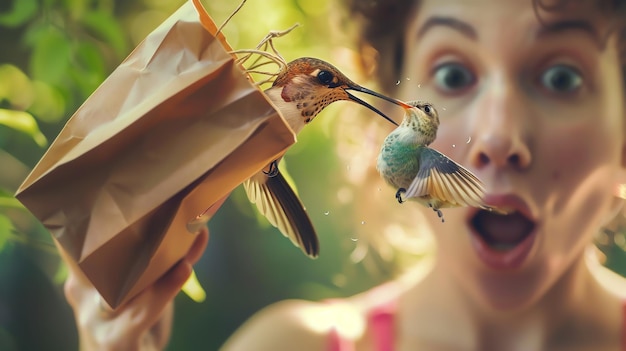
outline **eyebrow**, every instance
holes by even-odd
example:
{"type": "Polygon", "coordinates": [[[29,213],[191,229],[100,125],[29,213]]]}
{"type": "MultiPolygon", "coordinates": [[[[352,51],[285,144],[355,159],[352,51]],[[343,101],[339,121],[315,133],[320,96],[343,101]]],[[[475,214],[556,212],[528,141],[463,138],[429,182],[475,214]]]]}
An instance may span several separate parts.
{"type": "Polygon", "coordinates": [[[417,36],[419,38],[423,36],[427,31],[434,27],[441,26],[448,27],[454,29],[471,39],[476,40],[477,38],[477,34],[475,30],[472,26],[467,23],[451,17],[446,17],[435,16],[428,18],[418,31],[417,36]]]}
{"type": "Polygon", "coordinates": [[[557,21],[550,23],[541,23],[541,24],[536,33],[536,38],[540,38],[549,36],[563,32],[568,31],[574,30],[578,30],[588,34],[598,45],[600,48],[602,45],[602,40],[599,34],[591,23],[583,20],[575,20],[569,20],[557,21]]]}
{"type": "MultiPolygon", "coordinates": [[[[580,30],[588,34],[601,48],[602,44],[602,39],[591,23],[583,20],[564,20],[548,23],[540,23],[535,36],[537,39],[572,30],[580,30]]],[[[440,26],[451,28],[471,39],[475,41],[478,37],[476,30],[470,24],[452,17],[434,16],[427,19],[417,32],[418,39],[425,35],[426,32],[435,27],[440,26]]]]}

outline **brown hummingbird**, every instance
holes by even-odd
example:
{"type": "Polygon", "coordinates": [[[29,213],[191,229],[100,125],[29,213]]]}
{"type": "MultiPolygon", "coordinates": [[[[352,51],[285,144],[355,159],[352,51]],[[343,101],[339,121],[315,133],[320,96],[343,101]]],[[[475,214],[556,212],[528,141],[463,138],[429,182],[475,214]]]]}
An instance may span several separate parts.
{"type": "MultiPolygon", "coordinates": [[[[406,106],[403,102],[383,95],[360,86],[353,82],[332,65],[319,59],[304,57],[290,62],[278,74],[272,86],[264,92],[279,110],[296,135],[319,114],[325,107],[334,102],[344,100],[356,102],[370,109],[395,125],[397,124],[383,113],[366,102],[351,94],[349,90],[369,94],[401,106],[406,106]]],[[[265,217],[297,246],[301,248],[308,256],[317,257],[319,250],[319,242],[313,226],[300,200],[278,169],[280,158],[270,163],[265,169],[259,172],[243,183],[249,199],[265,217]]]]}
{"type": "Polygon", "coordinates": [[[420,203],[433,209],[443,221],[443,216],[440,208],[450,207],[469,206],[490,210],[495,210],[483,203],[484,191],[483,183],[470,171],[438,151],[428,147],[435,139],[440,122],[437,111],[430,103],[419,101],[411,101],[405,109],[405,116],[400,125],[386,137],[377,160],[377,168],[382,177],[391,185],[397,189],[396,199],[401,203],[408,199],[415,199],[420,203]]]}

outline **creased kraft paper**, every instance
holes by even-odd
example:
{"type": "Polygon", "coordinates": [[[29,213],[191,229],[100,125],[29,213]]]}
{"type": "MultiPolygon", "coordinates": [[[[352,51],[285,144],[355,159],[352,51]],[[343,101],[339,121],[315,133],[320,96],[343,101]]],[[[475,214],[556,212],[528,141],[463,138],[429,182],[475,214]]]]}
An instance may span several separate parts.
{"type": "Polygon", "coordinates": [[[15,195],[49,230],[71,264],[76,264],[112,307],[119,306],[161,276],[185,255],[194,239],[194,234],[188,230],[190,222],[246,179],[268,164],[295,142],[295,136],[283,119],[259,89],[253,85],[228,52],[230,48],[221,34],[215,39],[216,26],[198,0],[193,0],[185,4],[146,38],[120,65],[74,114],[15,195]]]}

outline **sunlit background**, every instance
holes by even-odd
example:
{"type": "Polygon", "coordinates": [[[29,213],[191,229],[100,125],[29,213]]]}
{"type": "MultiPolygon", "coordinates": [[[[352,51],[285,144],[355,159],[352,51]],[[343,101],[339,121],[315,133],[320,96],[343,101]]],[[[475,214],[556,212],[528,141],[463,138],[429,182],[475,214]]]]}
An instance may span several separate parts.
{"type": "MultiPolygon", "coordinates": [[[[54,139],[70,116],[141,40],[180,6],[184,1],[158,0],[7,0],[0,2],[0,350],[77,350],[77,337],[72,313],[63,296],[62,286],[66,273],[47,232],[13,197],[14,192],[54,139]]],[[[354,294],[389,278],[405,260],[417,260],[430,251],[430,241],[423,236],[408,235],[405,228],[390,221],[384,225],[372,215],[379,212],[375,203],[364,203],[363,199],[393,198],[393,191],[379,185],[365,187],[375,155],[361,152],[364,140],[372,136],[355,115],[364,111],[357,107],[348,109],[332,105],[299,136],[299,141],[286,156],[286,169],[298,186],[298,191],[320,236],[321,257],[311,261],[266,222],[248,202],[241,188],[236,190],[210,223],[211,238],[208,248],[196,269],[198,277],[207,294],[206,301],[198,304],[182,293],[177,297],[174,330],[169,350],[215,350],[251,314],[272,302],[288,298],[323,299],[354,294]],[[374,237],[390,245],[367,250],[374,237]],[[403,246],[403,254],[391,254],[393,246],[403,246]]],[[[355,53],[347,37],[339,34],[343,26],[335,3],[328,0],[248,0],[244,7],[223,30],[231,46],[237,49],[252,48],[271,30],[283,30],[299,22],[300,27],[274,42],[287,61],[302,56],[314,56],[330,61],[359,83],[374,88],[360,78],[350,59],[355,53]]],[[[626,271],[623,252],[626,242],[619,223],[598,238],[607,264],[621,273],[626,271]]],[[[212,17],[220,25],[239,4],[238,0],[204,2],[212,17]]],[[[374,128],[390,128],[381,120],[374,122],[374,128]]],[[[396,216],[403,216],[403,210],[393,210],[396,216]]]]}

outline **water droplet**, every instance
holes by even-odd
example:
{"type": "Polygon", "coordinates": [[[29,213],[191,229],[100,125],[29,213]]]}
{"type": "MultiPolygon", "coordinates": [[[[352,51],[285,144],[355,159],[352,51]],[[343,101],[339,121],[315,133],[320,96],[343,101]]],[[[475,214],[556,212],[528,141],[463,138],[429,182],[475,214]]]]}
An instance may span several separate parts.
{"type": "Polygon", "coordinates": [[[399,85],[401,82],[399,79],[396,83],[396,85],[399,85]]]}
{"type": "Polygon", "coordinates": [[[367,223],[365,221],[361,221],[362,226],[363,225],[367,223]]]}
{"type": "Polygon", "coordinates": [[[420,88],[421,88],[421,84],[418,84],[417,87],[420,88]]]}
{"type": "Polygon", "coordinates": [[[457,146],[454,144],[452,144],[452,147],[455,148],[457,146]]]}
{"type": "Polygon", "coordinates": [[[382,191],[382,190],[379,186],[378,189],[379,192],[382,191]]]}
{"type": "Polygon", "coordinates": [[[326,211],[325,210],[324,215],[328,216],[330,212],[331,211],[326,211]]]}
{"type": "Polygon", "coordinates": [[[351,238],[351,241],[356,242],[358,241],[358,238],[351,238]]]}
{"type": "Polygon", "coordinates": [[[408,77],[405,78],[407,79],[405,80],[410,81],[410,78],[408,77]]]}
{"type": "Polygon", "coordinates": [[[466,141],[466,144],[469,144],[471,141],[471,136],[467,138],[469,139],[466,141]]]}
{"type": "Polygon", "coordinates": [[[446,111],[446,107],[442,107],[442,110],[445,111],[446,111]]]}

